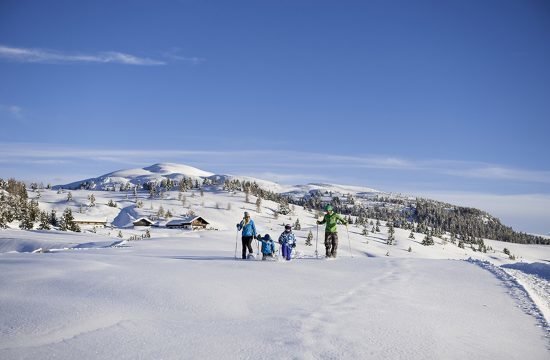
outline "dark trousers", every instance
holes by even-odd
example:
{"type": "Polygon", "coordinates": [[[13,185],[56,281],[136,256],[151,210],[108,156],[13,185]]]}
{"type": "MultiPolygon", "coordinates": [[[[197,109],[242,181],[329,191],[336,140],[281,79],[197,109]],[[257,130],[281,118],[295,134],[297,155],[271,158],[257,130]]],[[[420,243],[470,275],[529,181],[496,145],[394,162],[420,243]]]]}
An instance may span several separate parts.
{"type": "Polygon", "coordinates": [[[253,238],[252,236],[242,236],[242,259],[246,259],[246,253],[247,247],[250,254],[253,254],[252,242],[253,238]]]}
{"type": "Polygon", "coordinates": [[[326,256],[329,257],[336,257],[337,253],[338,243],[338,234],[336,233],[325,233],[325,240],[326,256]]]}

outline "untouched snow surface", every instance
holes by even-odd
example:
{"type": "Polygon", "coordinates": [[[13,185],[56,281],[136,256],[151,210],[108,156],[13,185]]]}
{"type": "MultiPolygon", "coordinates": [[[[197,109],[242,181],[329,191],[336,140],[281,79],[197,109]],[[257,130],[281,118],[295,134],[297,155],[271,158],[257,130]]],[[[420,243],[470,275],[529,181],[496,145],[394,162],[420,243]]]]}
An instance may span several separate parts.
{"type": "MultiPolygon", "coordinates": [[[[316,236],[315,214],[296,206],[293,214],[275,219],[272,213],[278,205],[265,199],[258,213],[253,196],[247,204],[244,195],[210,188],[203,193],[188,190],[180,200],[177,191],[167,193],[164,199],[147,199],[148,193],[137,194],[144,207],[138,208],[131,193],[74,191],[70,202],[65,192],[43,191],[39,199],[41,209],[61,214],[66,207],[87,216],[103,216],[116,227],[95,229],[83,226],[83,234],[52,231],[21,231],[12,223],[10,229],[0,231],[0,359],[343,359],[550,359],[549,298],[550,247],[512,244],[486,240],[492,250],[485,254],[435,238],[435,246],[420,246],[423,235],[415,233],[415,239],[409,239],[409,231],[396,229],[395,245],[386,245],[387,229],[383,221],[380,233],[362,235],[358,226],[340,227],[339,259],[332,261],[314,258],[315,246],[304,246],[309,230],[316,236]],[[251,212],[259,232],[276,238],[286,224],[300,220],[302,230],[297,231],[299,258],[286,262],[243,261],[233,258],[240,255],[241,246],[235,226],[245,210],[251,212]],[[193,231],[150,228],[151,239],[129,241],[130,237],[141,237],[148,229],[131,227],[133,219],[157,214],[161,206],[179,218],[192,210],[207,220],[215,230],[193,231]],[[502,251],[506,246],[518,259],[512,260],[502,251]],[[96,197],[95,206],[88,207],[90,194],[96,197]],[[106,205],[111,199],[117,203],[116,208],[106,205]]],[[[324,251],[321,238],[318,251],[324,251]]]]}
{"type": "Polygon", "coordinates": [[[294,359],[503,359],[547,359],[550,354],[548,332],[544,321],[528,297],[516,283],[507,281],[473,262],[449,260],[379,257],[356,254],[354,258],[344,255],[334,261],[316,259],[308,249],[303,258],[285,262],[234,260],[235,232],[185,232],[181,231],[176,236],[128,242],[128,247],[62,251],[44,254],[12,253],[0,254],[0,335],[0,359],[111,359],[116,358],[199,359],[294,359]]]}

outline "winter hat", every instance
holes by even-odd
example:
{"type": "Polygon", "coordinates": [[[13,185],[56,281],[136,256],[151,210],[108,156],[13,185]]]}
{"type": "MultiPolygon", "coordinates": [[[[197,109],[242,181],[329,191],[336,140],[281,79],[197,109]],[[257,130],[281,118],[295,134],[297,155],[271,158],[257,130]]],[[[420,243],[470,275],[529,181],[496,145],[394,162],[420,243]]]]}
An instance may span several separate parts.
{"type": "Polygon", "coordinates": [[[249,217],[249,214],[246,210],[244,213],[244,217],[249,217]]]}
{"type": "Polygon", "coordinates": [[[263,237],[263,240],[267,240],[265,241],[270,240],[271,240],[271,238],[269,234],[265,234],[263,237]]]}
{"type": "Polygon", "coordinates": [[[292,225],[289,224],[285,225],[285,231],[291,231],[291,226],[292,225]]]}
{"type": "Polygon", "coordinates": [[[328,204],[327,206],[326,204],[325,210],[328,211],[332,211],[333,209],[332,205],[328,204]]]}

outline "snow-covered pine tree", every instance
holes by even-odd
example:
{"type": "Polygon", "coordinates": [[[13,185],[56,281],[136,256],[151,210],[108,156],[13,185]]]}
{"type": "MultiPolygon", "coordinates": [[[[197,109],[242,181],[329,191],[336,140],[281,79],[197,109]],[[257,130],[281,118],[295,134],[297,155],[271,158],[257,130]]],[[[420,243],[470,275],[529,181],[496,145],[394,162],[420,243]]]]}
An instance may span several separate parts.
{"type": "Polygon", "coordinates": [[[58,220],[56,215],[56,211],[52,209],[49,216],[49,223],[50,225],[55,227],[58,226],[58,220]]]}
{"type": "Polygon", "coordinates": [[[297,230],[301,230],[301,225],[298,218],[297,218],[295,223],[294,225],[294,229],[297,230]]]}
{"type": "Polygon", "coordinates": [[[414,232],[411,230],[409,237],[409,239],[415,239],[414,232]]]}
{"type": "Polygon", "coordinates": [[[34,226],[34,224],[30,217],[29,210],[27,207],[26,209],[22,209],[21,216],[21,218],[19,226],[22,230],[32,230],[34,226]]]}
{"type": "Polygon", "coordinates": [[[72,193],[69,191],[67,195],[67,202],[71,201],[73,198],[72,193]]]}
{"type": "Polygon", "coordinates": [[[389,227],[388,230],[388,234],[387,245],[392,245],[394,240],[395,240],[395,235],[394,237],[395,231],[392,222],[388,222],[389,227]]]}
{"type": "Polygon", "coordinates": [[[261,213],[261,209],[262,201],[261,197],[258,196],[258,197],[256,201],[256,211],[259,213],[261,213]]]}
{"type": "Polygon", "coordinates": [[[430,233],[429,235],[429,233],[425,235],[425,237],[422,242],[422,245],[427,246],[435,245],[433,238],[430,233]]]}
{"type": "Polygon", "coordinates": [[[3,229],[7,228],[7,224],[8,222],[6,217],[6,213],[7,209],[4,207],[2,203],[0,203],[0,229],[3,229]]]}
{"type": "Polygon", "coordinates": [[[39,230],[50,230],[51,228],[49,221],[50,220],[48,215],[47,212],[43,211],[40,214],[40,223],[38,227],[39,230]]]}
{"type": "Polygon", "coordinates": [[[165,215],[165,211],[162,205],[158,208],[157,215],[159,218],[163,218],[165,215]]]}
{"type": "Polygon", "coordinates": [[[96,205],[95,204],[96,199],[94,195],[95,194],[90,194],[88,197],[89,202],[90,200],[90,205],[88,206],[92,207],[96,205]]]}
{"type": "Polygon", "coordinates": [[[311,230],[308,233],[305,244],[307,246],[312,246],[313,234],[311,230]]]}

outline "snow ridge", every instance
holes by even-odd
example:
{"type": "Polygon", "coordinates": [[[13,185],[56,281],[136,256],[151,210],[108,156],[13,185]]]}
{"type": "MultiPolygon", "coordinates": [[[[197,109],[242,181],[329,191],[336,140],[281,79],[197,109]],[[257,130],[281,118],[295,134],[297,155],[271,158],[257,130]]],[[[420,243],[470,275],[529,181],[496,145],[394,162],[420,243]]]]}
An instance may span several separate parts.
{"type": "Polygon", "coordinates": [[[537,306],[534,300],[529,293],[529,292],[516,278],[508,273],[503,269],[489,262],[471,258],[465,261],[467,261],[484,269],[490,272],[498,278],[506,287],[511,297],[517,301],[519,307],[527,314],[534,317],[536,319],[539,326],[544,329],[548,343],[548,349],[550,349],[550,326],[542,311],[537,306]]]}

